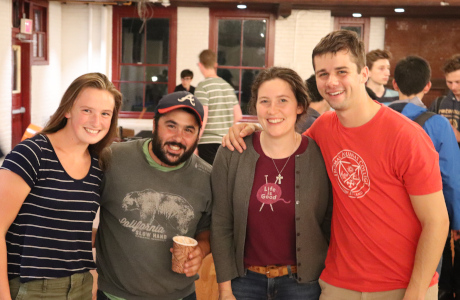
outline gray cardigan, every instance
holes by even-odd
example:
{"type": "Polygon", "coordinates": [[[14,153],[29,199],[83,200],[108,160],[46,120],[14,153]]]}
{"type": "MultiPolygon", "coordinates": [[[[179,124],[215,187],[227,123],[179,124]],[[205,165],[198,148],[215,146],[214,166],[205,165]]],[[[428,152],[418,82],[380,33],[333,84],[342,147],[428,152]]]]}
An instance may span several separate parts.
{"type": "MultiPolygon", "coordinates": [[[[213,202],[211,234],[211,247],[215,263],[218,283],[224,282],[240,276],[244,276],[244,252],[248,211],[249,202],[256,165],[259,155],[254,149],[251,136],[245,138],[247,149],[243,153],[233,152],[221,146],[218,151],[214,162],[211,177],[212,182],[213,202]]],[[[332,193],[331,186],[320,150],[315,141],[308,137],[309,143],[305,152],[295,156],[295,175],[296,187],[295,196],[296,240],[297,281],[303,283],[318,280],[323,269],[329,243],[332,212],[332,193]]]]}

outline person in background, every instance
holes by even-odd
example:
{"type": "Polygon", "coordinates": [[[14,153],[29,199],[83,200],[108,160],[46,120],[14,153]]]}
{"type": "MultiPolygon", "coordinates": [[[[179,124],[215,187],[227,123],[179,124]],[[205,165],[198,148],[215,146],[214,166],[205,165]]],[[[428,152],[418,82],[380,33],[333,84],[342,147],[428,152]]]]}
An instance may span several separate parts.
{"type": "Polygon", "coordinates": [[[312,139],[295,132],[296,124],[308,107],[308,94],[303,81],[295,71],[286,68],[274,67],[260,71],[253,84],[249,106],[252,115],[256,115],[264,131],[245,138],[248,148],[242,155],[221,147],[218,152],[212,170],[213,209],[211,244],[215,262],[220,299],[263,299],[318,300],[320,293],[318,278],[323,269],[329,241],[332,211],[332,193],[324,163],[319,148],[312,139]]]}
{"type": "Polygon", "coordinates": [[[89,73],[79,77],[72,82],[64,94],[58,108],[42,131],[33,137],[18,144],[6,157],[0,170],[0,299],[92,299],[93,278],[89,271],[95,268],[92,251],[92,224],[99,206],[100,188],[105,163],[98,159],[99,155],[116,138],[118,114],[123,97],[105,75],[98,73],[89,73]]]}
{"type": "Polygon", "coordinates": [[[191,83],[193,79],[193,73],[192,71],[188,69],[184,69],[181,73],[180,75],[181,77],[181,84],[176,86],[174,90],[174,92],[181,91],[186,91],[191,93],[192,94],[196,93],[195,92],[195,87],[191,85],[191,83]]]}
{"type": "Polygon", "coordinates": [[[311,101],[309,105],[306,113],[298,123],[297,126],[297,132],[302,133],[306,131],[320,115],[330,110],[330,107],[326,100],[324,100],[318,91],[316,84],[316,79],[315,75],[313,75],[306,80],[307,89],[310,96],[311,101]]]}
{"type": "MultiPolygon", "coordinates": [[[[430,137],[439,155],[439,162],[443,185],[443,191],[449,215],[450,225],[450,229],[457,233],[460,228],[460,151],[450,124],[446,118],[440,115],[428,115],[430,117],[421,125],[430,137]]],[[[416,56],[408,56],[398,62],[395,68],[393,84],[394,89],[399,92],[399,96],[400,100],[392,102],[389,106],[412,120],[418,122],[428,111],[422,101],[425,94],[429,92],[431,85],[430,79],[431,75],[431,69],[428,62],[423,58],[416,56]]],[[[439,284],[439,300],[445,300],[453,299],[455,276],[453,272],[451,242],[451,235],[449,234],[443,251],[442,268],[439,266],[437,270],[440,275],[439,284]]],[[[454,243],[455,253],[460,253],[460,242],[458,234],[454,234],[455,239],[454,243]]],[[[458,266],[460,258],[455,254],[455,262],[458,266]]]]}
{"type": "Polygon", "coordinates": [[[386,88],[385,85],[387,84],[390,77],[390,63],[389,61],[392,57],[390,51],[377,49],[369,52],[366,56],[366,63],[369,70],[369,77],[366,86],[370,88],[376,94],[377,98],[376,100],[382,103],[387,104],[393,101],[398,100],[398,94],[396,91],[386,88]]]}
{"type": "Polygon", "coordinates": [[[181,91],[168,94],[161,99],[155,111],[153,133],[152,138],[138,140],[131,142],[114,144],[107,153],[109,164],[102,183],[100,221],[96,238],[96,260],[98,275],[98,299],[122,299],[189,300],[196,299],[194,282],[198,279],[197,273],[206,255],[210,253],[209,239],[210,233],[212,194],[211,193],[211,166],[192,153],[196,148],[204,114],[202,105],[191,93],[181,91]],[[185,275],[172,272],[170,248],[173,244],[172,238],[177,235],[192,237],[198,241],[198,246],[190,254],[184,268],[185,275]]]}
{"type": "Polygon", "coordinates": [[[214,159],[223,137],[231,126],[237,122],[242,118],[242,112],[236,96],[234,88],[227,82],[216,74],[217,64],[217,56],[212,50],[204,50],[200,53],[198,66],[205,79],[198,84],[195,93],[196,97],[200,101],[204,108],[204,116],[202,129],[200,139],[198,145],[198,152],[199,156],[212,165],[214,159]]]}
{"type": "MultiPolygon", "coordinates": [[[[353,299],[422,299],[437,300],[438,292],[436,267],[439,263],[448,232],[449,222],[446,206],[442,191],[442,182],[438,156],[431,140],[421,127],[395,111],[371,99],[365,89],[369,69],[365,65],[365,46],[354,31],[339,30],[330,33],[320,41],[313,50],[312,59],[317,81],[318,90],[335,111],[324,113],[305,133],[316,141],[321,150],[332,185],[334,196],[331,239],[324,270],[319,280],[322,291],[320,300],[353,299]]],[[[245,146],[242,138],[255,130],[254,124],[235,124],[222,142],[231,149],[242,151],[245,146]]]]}
{"type": "MultiPolygon", "coordinates": [[[[445,75],[447,87],[450,89],[449,93],[444,97],[437,98],[430,106],[430,111],[440,114],[447,118],[450,122],[454,131],[456,139],[460,147],[460,54],[456,54],[446,61],[443,67],[443,71],[445,75]]],[[[459,288],[458,292],[460,293],[460,278],[459,281],[459,288]]]]}

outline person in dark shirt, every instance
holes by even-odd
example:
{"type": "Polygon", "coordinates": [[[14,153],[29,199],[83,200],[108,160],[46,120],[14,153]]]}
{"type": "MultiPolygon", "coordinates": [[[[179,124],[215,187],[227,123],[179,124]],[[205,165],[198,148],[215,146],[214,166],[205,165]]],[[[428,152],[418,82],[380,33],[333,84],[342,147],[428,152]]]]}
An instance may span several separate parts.
{"type": "Polygon", "coordinates": [[[316,84],[316,78],[314,74],[310,78],[305,81],[307,86],[311,101],[307,110],[307,112],[299,121],[296,128],[297,132],[302,133],[306,131],[320,115],[330,110],[330,107],[326,100],[319,94],[316,84]]]}
{"type": "Polygon", "coordinates": [[[186,91],[192,93],[193,95],[195,91],[195,87],[191,85],[191,81],[193,80],[193,73],[192,71],[188,69],[184,69],[181,73],[181,84],[176,86],[174,90],[174,92],[181,91],[186,91]]]}

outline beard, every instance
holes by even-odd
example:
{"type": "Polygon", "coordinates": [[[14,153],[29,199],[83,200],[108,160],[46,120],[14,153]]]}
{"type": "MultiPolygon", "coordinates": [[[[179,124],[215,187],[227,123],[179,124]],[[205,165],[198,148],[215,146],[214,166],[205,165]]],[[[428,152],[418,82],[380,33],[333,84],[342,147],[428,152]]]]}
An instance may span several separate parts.
{"type": "Polygon", "coordinates": [[[177,166],[184,162],[188,160],[194,152],[197,146],[198,142],[198,137],[193,145],[187,149],[185,145],[175,142],[164,142],[158,135],[157,131],[154,130],[151,141],[152,145],[152,151],[157,158],[163,163],[169,166],[177,166]],[[178,155],[168,153],[165,149],[166,144],[167,145],[175,146],[185,150],[182,154],[178,155]],[[171,155],[176,159],[170,159],[171,155]]]}

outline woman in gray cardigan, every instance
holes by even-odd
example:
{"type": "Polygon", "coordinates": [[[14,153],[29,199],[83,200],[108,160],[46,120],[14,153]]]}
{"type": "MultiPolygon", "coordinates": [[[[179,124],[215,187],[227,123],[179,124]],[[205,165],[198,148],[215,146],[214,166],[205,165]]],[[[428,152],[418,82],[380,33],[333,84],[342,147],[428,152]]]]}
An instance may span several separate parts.
{"type": "Polygon", "coordinates": [[[213,165],[212,178],[213,200],[211,244],[219,286],[219,299],[319,299],[320,289],[317,281],[323,268],[329,241],[332,210],[332,197],[330,184],[319,148],[312,139],[295,132],[296,123],[308,108],[308,96],[304,82],[294,70],[274,67],[260,72],[252,85],[252,97],[248,107],[255,112],[264,131],[245,138],[247,149],[242,154],[220,147],[213,165]]]}

